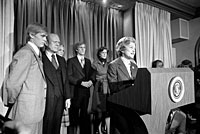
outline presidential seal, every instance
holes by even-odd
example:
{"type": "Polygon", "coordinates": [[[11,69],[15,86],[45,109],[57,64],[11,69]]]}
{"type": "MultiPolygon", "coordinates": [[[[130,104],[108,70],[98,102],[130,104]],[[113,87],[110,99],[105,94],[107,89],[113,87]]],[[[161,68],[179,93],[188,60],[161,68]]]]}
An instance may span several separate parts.
{"type": "Polygon", "coordinates": [[[177,76],[175,77],[173,77],[170,82],[169,85],[169,96],[172,101],[176,103],[177,102],[181,101],[182,97],[183,98],[185,90],[184,85],[184,83],[181,77],[177,76]]]}

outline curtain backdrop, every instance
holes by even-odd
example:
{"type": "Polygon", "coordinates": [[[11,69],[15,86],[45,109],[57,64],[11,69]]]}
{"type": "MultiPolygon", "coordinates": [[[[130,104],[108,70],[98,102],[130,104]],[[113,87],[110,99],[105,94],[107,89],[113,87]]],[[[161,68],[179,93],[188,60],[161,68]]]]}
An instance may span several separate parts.
{"type": "Polygon", "coordinates": [[[135,14],[136,44],[136,55],[137,63],[139,67],[151,67],[152,63],[152,61],[159,59],[163,61],[164,63],[164,67],[169,68],[174,66],[173,63],[172,46],[170,17],[170,13],[168,12],[149,5],[137,2],[136,1],[135,14]]]}
{"type": "MultiPolygon", "coordinates": [[[[0,0],[0,85],[1,87],[6,73],[7,67],[8,67],[10,62],[12,58],[13,47],[14,31],[14,5],[13,0],[0,0]]],[[[0,98],[0,114],[5,112],[3,105],[0,98]]],[[[0,93],[1,95],[1,91],[0,89],[0,93]]]]}
{"type": "Polygon", "coordinates": [[[114,47],[117,41],[122,35],[122,13],[117,10],[105,8],[96,4],[89,3],[83,2],[79,0],[16,0],[15,7],[15,14],[16,18],[15,22],[16,30],[15,28],[16,38],[16,43],[15,43],[17,50],[25,43],[25,30],[28,24],[32,22],[38,22],[47,26],[49,32],[57,33],[60,36],[61,42],[65,47],[65,57],[66,59],[73,56],[73,44],[79,41],[84,41],[86,44],[86,56],[92,60],[96,57],[96,50],[101,46],[105,46],[109,48],[110,52],[110,59],[115,58],[115,54],[114,47]]]}
{"type": "MultiPolygon", "coordinates": [[[[66,59],[73,56],[73,44],[79,41],[84,41],[87,47],[86,56],[93,61],[96,56],[96,50],[101,46],[106,46],[110,51],[109,55],[110,60],[115,59],[115,45],[118,39],[122,37],[122,13],[117,10],[106,8],[100,6],[95,4],[82,2],[79,0],[0,0],[0,84],[2,85],[4,79],[9,65],[12,59],[13,53],[14,53],[25,44],[26,37],[25,32],[26,28],[29,23],[36,22],[40,23],[46,26],[50,32],[56,33],[60,36],[61,42],[65,47],[65,57],[66,59]]],[[[6,111],[0,99],[0,114],[6,111]]],[[[0,92],[1,95],[1,89],[0,92]]]]}

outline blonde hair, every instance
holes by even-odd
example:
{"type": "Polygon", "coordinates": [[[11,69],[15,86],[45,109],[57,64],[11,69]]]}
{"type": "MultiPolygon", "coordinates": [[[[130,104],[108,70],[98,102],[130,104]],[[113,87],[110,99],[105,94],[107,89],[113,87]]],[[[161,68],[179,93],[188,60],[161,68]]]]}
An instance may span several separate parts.
{"type": "Polygon", "coordinates": [[[33,34],[42,33],[46,33],[47,34],[48,33],[47,29],[44,25],[37,23],[31,23],[33,24],[29,24],[26,30],[26,41],[29,41],[30,39],[30,34],[32,33],[33,34]]]}
{"type": "Polygon", "coordinates": [[[130,42],[136,43],[135,42],[135,38],[131,37],[123,37],[120,39],[119,40],[116,45],[116,51],[120,57],[122,55],[122,51],[124,51],[125,47],[130,44],[130,42]]]}

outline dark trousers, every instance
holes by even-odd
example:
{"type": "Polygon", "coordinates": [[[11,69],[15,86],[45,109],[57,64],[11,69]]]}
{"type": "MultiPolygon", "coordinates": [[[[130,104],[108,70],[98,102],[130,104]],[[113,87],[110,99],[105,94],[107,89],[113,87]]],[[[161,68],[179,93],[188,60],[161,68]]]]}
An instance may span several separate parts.
{"type": "MultiPolygon", "coordinates": [[[[46,109],[43,120],[43,134],[60,134],[60,130],[62,117],[64,108],[64,104],[63,101],[64,103],[63,97],[56,98],[55,96],[53,103],[49,104],[46,104],[46,109]],[[50,106],[51,105],[53,106],[50,106]]],[[[53,98],[48,98],[51,99],[53,98]]]]}
{"type": "Polygon", "coordinates": [[[89,101],[89,97],[85,96],[81,96],[78,98],[72,99],[71,107],[69,108],[69,112],[70,126],[68,127],[69,129],[68,133],[71,134],[76,134],[73,132],[76,132],[77,128],[78,125],[80,128],[80,134],[91,134],[91,132],[90,117],[87,110],[89,101]]]}
{"type": "Polygon", "coordinates": [[[121,134],[148,134],[147,128],[146,127],[143,121],[140,117],[135,111],[125,107],[109,102],[108,103],[107,105],[110,112],[110,119],[111,117],[110,124],[110,134],[115,134],[116,128],[120,133],[121,134]]]}

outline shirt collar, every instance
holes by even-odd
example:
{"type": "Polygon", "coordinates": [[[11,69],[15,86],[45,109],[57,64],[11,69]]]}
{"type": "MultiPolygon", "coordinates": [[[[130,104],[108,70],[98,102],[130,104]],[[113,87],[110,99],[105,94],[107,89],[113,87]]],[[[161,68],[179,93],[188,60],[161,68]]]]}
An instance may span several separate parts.
{"type": "Polygon", "coordinates": [[[50,61],[52,60],[52,55],[54,55],[57,62],[57,58],[56,53],[53,53],[47,50],[45,52],[50,61]]]}
{"type": "Polygon", "coordinates": [[[53,53],[47,50],[46,51],[46,55],[49,57],[51,57],[53,53]]]}
{"type": "Polygon", "coordinates": [[[131,61],[130,60],[123,57],[121,57],[121,58],[123,62],[126,66],[130,66],[131,61]]]}
{"type": "Polygon", "coordinates": [[[38,56],[39,56],[40,52],[39,48],[32,42],[28,41],[28,43],[33,49],[38,56]]]}
{"type": "Polygon", "coordinates": [[[84,59],[84,56],[77,55],[78,60],[81,61],[81,59],[84,59]]]}

